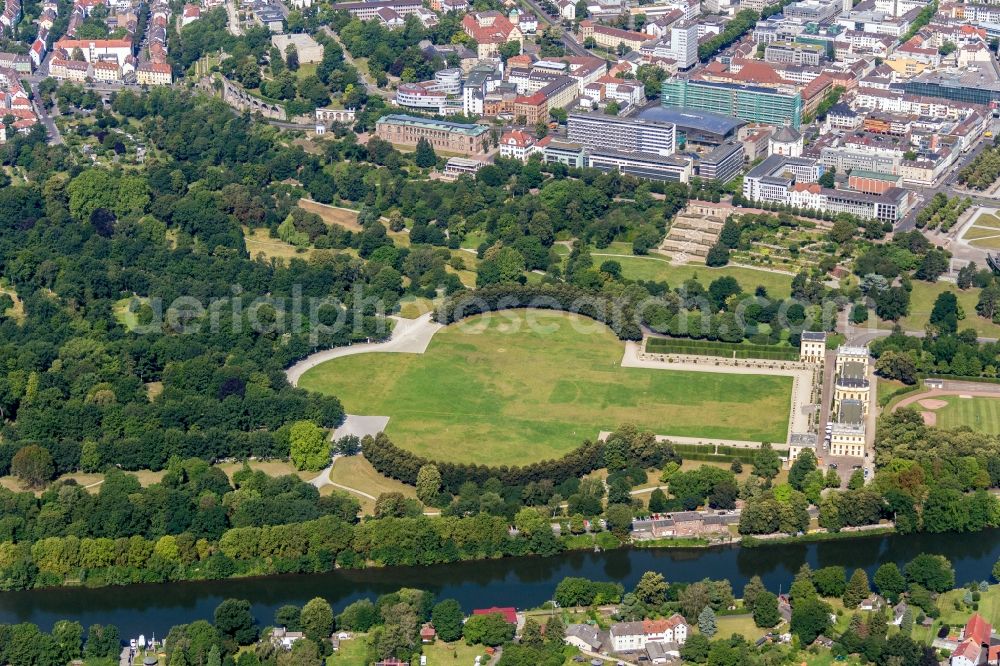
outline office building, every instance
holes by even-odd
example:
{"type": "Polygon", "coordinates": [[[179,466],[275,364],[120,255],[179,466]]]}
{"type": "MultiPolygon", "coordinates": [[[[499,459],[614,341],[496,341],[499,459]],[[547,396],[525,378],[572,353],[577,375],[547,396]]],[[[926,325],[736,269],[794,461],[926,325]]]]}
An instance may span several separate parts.
{"type": "Polygon", "coordinates": [[[699,157],[698,162],[698,175],[701,179],[726,183],[735,178],[741,171],[744,161],[744,154],[743,145],[738,142],[730,142],[717,147],[708,153],[699,157]]]}
{"type": "Polygon", "coordinates": [[[639,119],[669,123],[675,126],[676,140],[677,146],[699,146],[714,147],[736,138],[739,130],[747,123],[736,118],[710,112],[685,109],[674,107],[653,106],[642,111],[639,115],[639,119]]]}
{"type": "Polygon", "coordinates": [[[661,104],[666,107],[677,107],[719,113],[751,122],[759,122],[776,126],[787,125],[799,128],[803,111],[802,97],[800,93],[791,94],[760,86],[693,80],[674,77],[663,82],[661,93],[661,104]]]}
{"type": "Polygon", "coordinates": [[[584,114],[572,113],[568,119],[568,137],[570,141],[593,148],[604,149],[612,149],[623,152],[643,152],[666,156],[674,154],[676,141],[675,126],[671,123],[640,119],[624,118],[599,114],[584,114]]]}

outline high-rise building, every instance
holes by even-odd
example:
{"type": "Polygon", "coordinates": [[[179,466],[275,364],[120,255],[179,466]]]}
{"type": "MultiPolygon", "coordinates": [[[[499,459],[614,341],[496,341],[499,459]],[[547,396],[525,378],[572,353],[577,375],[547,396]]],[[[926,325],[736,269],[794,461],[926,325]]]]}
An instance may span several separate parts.
{"type": "Polygon", "coordinates": [[[679,69],[688,69],[698,62],[698,24],[693,21],[686,21],[675,25],[671,28],[670,47],[679,69]]]}
{"type": "Polygon", "coordinates": [[[678,107],[720,113],[752,122],[758,122],[778,126],[789,125],[797,129],[800,125],[803,108],[801,93],[785,93],[773,88],[729,83],[693,80],[674,77],[665,81],[662,86],[661,102],[664,107],[678,107]]]}
{"type": "Polygon", "coordinates": [[[568,116],[568,140],[591,148],[610,149],[623,152],[642,152],[664,156],[672,155],[675,151],[675,125],[671,123],[629,118],[624,118],[599,114],[573,113],[568,116]]]}

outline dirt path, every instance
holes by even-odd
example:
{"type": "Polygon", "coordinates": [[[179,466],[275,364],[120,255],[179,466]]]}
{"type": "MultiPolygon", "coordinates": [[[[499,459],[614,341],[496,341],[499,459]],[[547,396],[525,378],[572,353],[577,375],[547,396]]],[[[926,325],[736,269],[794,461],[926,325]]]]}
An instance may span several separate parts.
{"type": "Polygon", "coordinates": [[[910,406],[920,401],[945,396],[973,395],[977,397],[985,397],[1000,398],[1000,385],[978,385],[983,387],[977,389],[975,384],[968,383],[966,388],[955,388],[933,389],[913,394],[906,397],[901,400],[893,406],[891,411],[894,412],[900,408],[910,406]]]}

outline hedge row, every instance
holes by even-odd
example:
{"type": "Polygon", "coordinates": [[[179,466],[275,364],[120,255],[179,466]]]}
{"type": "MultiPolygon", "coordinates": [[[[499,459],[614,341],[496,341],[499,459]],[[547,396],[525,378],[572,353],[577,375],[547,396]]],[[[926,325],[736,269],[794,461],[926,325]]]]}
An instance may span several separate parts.
{"type": "Polygon", "coordinates": [[[419,470],[423,465],[434,464],[440,472],[444,490],[457,495],[462,484],[469,481],[481,484],[495,476],[503,485],[518,486],[547,479],[557,485],[569,479],[581,477],[603,466],[604,443],[587,441],[561,458],[522,466],[490,466],[435,461],[424,458],[394,445],[383,432],[373,437],[366,437],[362,442],[362,454],[379,473],[415,487],[419,470]]]}
{"type": "Polygon", "coordinates": [[[650,353],[671,353],[745,359],[753,358],[769,360],[799,360],[799,351],[791,347],[784,347],[773,345],[745,344],[686,339],[682,340],[669,338],[648,338],[646,344],[646,351],[650,353]]]}
{"type": "MultiPolygon", "coordinates": [[[[756,450],[721,445],[717,446],[713,445],[679,444],[675,443],[672,446],[676,453],[686,460],[705,462],[721,462],[725,463],[732,462],[734,459],[746,464],[752,464],[756,450]]],[[[787,449],[774,449],[780,457],[787,457],[787,449]]]]}
{"type": "Polygon", "coordinates": [[[621,340],[642,340],[642,333],[638,317],[632,303],[593,293],[569,284],[503,284],[489,286],[473,291],[460,292],[446,299],[434,312],[434,321],[443,324],[450,324],[467,317],[489,312],[526,307],[565,311],[585,316],[608,325],[621,340]]]}

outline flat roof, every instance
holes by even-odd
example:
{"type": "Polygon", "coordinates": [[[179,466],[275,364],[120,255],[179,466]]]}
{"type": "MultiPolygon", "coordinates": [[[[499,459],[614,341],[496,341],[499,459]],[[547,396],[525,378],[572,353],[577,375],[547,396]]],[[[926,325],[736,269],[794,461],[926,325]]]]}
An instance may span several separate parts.
{"type": "Polygon", "coordinates": [[[669,107],[655,106],[641,112],[638,117],[642,120],[673,123],[679,128],[693,129],[723,135],[734,133],[740,127],[747,125],[745,121],[727,115],[676,107],[669,107]]]}
{"type": "Polygon", "coordinates": [[[843,424],[863,424],[864,420],[863,406],[860,400],[843,400],[840,404],[840,408],[838,418],[838,423],[843,424]]]}
{"type": "Polygon", "coordinates": [[[402,125],[420,126],[473,136],[478,136],[488,131],[487,127],[483,125],[459,123],[426,118],[402,114],[389,114],[379,119],[376,123],[388,123],[402,125]]]}

